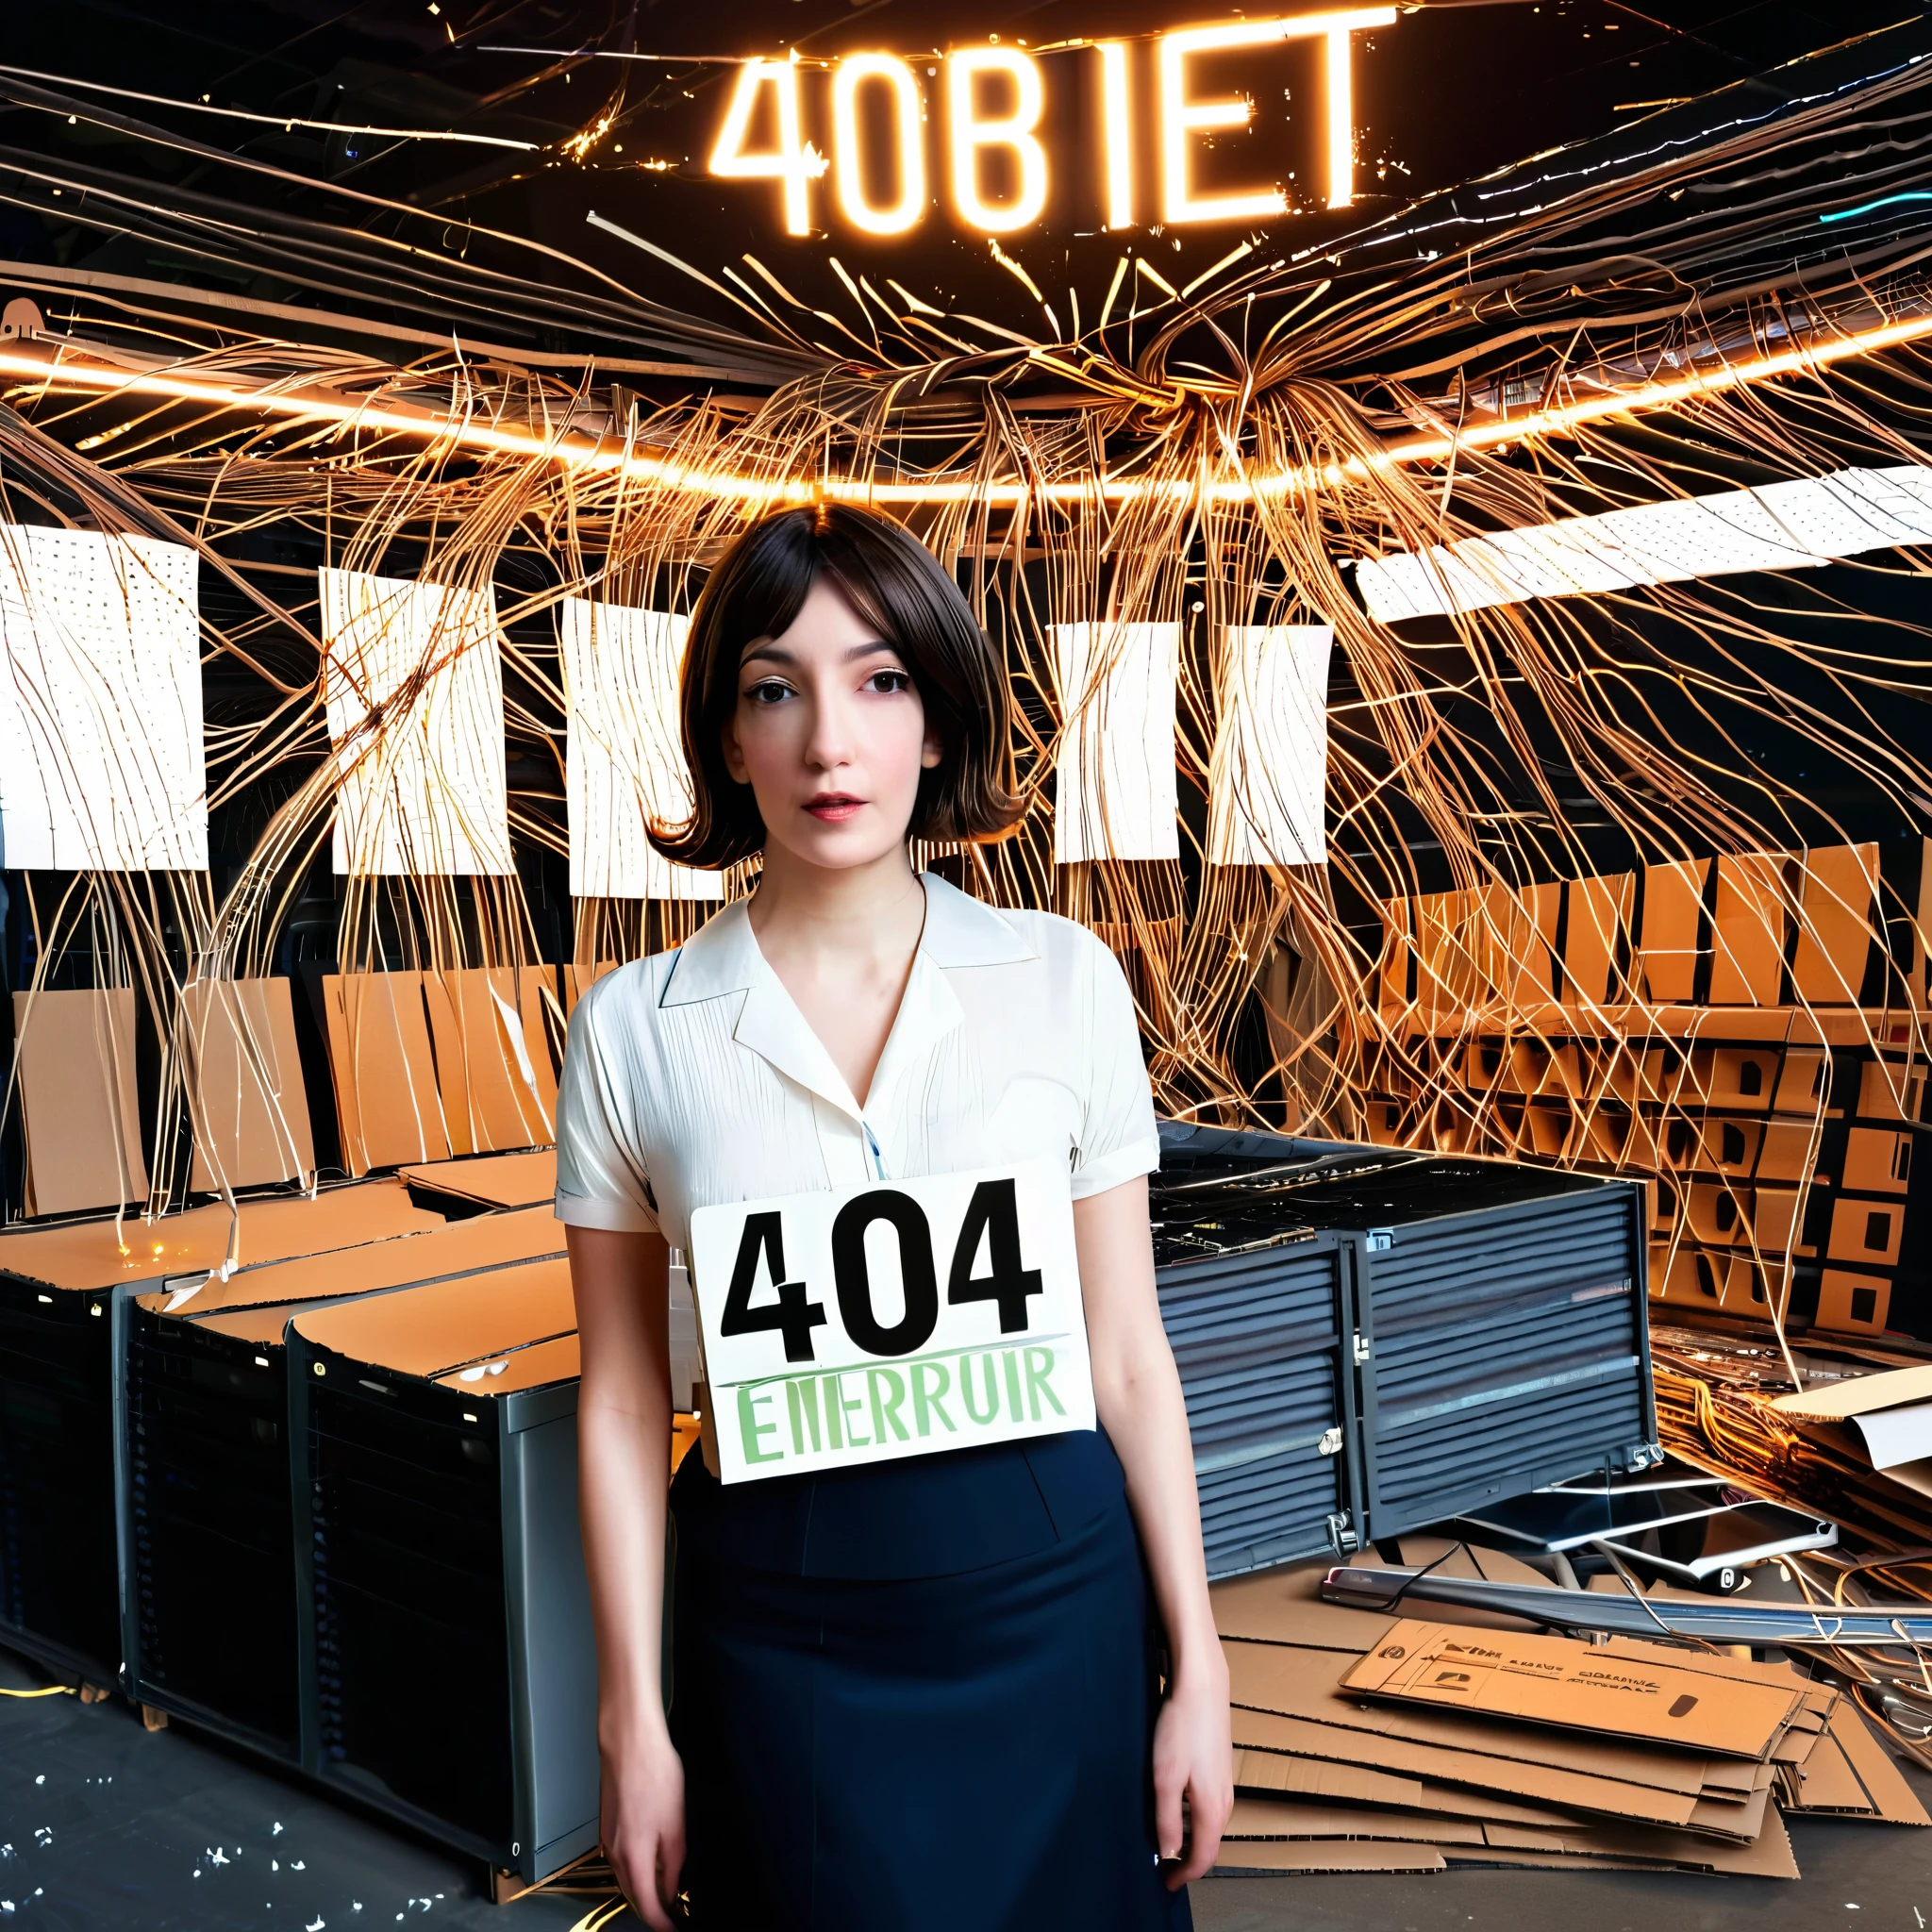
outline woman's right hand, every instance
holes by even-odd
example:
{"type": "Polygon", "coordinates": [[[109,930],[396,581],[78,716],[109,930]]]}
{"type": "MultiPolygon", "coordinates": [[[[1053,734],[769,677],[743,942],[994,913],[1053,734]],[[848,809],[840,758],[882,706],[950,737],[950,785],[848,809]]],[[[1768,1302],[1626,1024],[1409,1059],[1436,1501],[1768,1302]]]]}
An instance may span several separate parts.
{"type": "Polygon", "coordinates": [[[601,1818],[604,1852],[633,1911],[655,1932],[671,1932],[685,1853],[684,1775],[681,1761],[661,1724],[651,1732],[603,1752],[601,1818]]]}

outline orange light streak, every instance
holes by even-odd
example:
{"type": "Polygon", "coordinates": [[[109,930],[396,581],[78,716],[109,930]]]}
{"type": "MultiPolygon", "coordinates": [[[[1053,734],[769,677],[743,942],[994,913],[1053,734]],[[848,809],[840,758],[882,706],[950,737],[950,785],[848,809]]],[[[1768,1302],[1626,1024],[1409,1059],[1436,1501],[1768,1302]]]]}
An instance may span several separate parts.
{"type": "Polygon", "coordinates": [[[1186,477],[1161,482],[1111,475],[1085,484],[980,483],[968,479],[885,482],[858,478],[770,479],[626,451],[623,443],[568,429],[547,434],[404,403],[349,399],[319,390],[252,390],[175,370],[129,370],[70,359],[64,345],[52,356],[26,353],[17,341],[0,350],[0,375],[18,377],[49,394],[157,396],[302,423],[410,436],[478,452],[562,462],[575,468],[728,501],[773,504],[827,499],[885,505],[984,501],[995,507],[1091,501],[1246,501],[1329,490],[1399,465],[1445,462],[1457,453],[1568,433],[1582,425],[1657,410],[1784,375],[1817,372],[1839,362],[1932,337],[1932,313],[1770,354],[1466,428],[1393,442],[1371,458],[1265,474],[1233,472],[1199,484],[1186,477]]]}

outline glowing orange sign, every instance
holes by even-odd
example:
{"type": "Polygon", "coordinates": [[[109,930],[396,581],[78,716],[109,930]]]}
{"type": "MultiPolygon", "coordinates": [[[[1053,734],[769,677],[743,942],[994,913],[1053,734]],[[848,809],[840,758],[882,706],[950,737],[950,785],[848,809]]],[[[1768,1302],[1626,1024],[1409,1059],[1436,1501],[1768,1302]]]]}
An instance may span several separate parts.
{"type": "MultiPolygon", "coordinates": [[[[829,171],[836,219],[866,235],[908,233],[931,211],[933,175],[944,179],[954,214],[965,226],[1003,236],[1038,223],[1052,193],[1052,159],[1044,130],[1049,99],[1041,61],[1022,48],[995,44],[950,52],[932,101],[913,63],[893,55],[863,53],[831,62],[831,157],[822,156],[806,135],[799,59],[755,58],[742,62],[708,161],[711,174],[726,179],[776,181],[786,232],[807,235],[815,227],[812,184],[829,171]],[[754,151],[748,142],[770,94],[769,145],[754,151]],[[931,166],[925,126],[929,115],[941,123],[941,165],[931,166]],[[886,108],[890,133],[881,140],[876,113],[869,127],[861,102],[886,108]]],[[[1354,128],[1351,36],[1395,21],[1392,5],[1169,31],[1152,42],[1156,107],[1152,130],[1136,125],[1133,79],[1136,50],[1123,41],[1086,43],[1098,59],[1100,202],[1108,228],[1131,226],[1136,217],[1135,163],[1144,133],[1152,132],[1158,159],[1158,219],[1169,225],[1256,221],[1287,212],[1288,199],[1278,184],[1203,192],[1193,179],[1203,138],[1247,127],[1254,105],[1244,94],[1202,95],[1190,64],[1196,57],[1313,37],[1324,41],[1326,203],[1343,208],[1353,200],[1354,128]]]]}

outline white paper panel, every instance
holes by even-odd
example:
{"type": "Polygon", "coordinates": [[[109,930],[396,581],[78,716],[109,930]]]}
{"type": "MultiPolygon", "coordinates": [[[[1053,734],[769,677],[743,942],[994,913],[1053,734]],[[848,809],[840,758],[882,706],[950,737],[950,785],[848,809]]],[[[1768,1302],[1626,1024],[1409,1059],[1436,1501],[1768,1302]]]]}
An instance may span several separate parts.
{"type": "Polygon", "coordinates": [[[325,689],[329,732],[342,774],[334,840],[334,870],[353,874],[510,874],[500,655],[491,594],[325,568],[320,574],[325,689]],[[379,730],[372,712],[383,707],[379,730]],[[407,701],[391,705],[409,687],[407,701]]]}
{"type": "Polygon", "coordinates": [[[1923,1404],[1852,1418],[1853,1425],[1863,1438],[1873,1467],[1882,1470],[1932,1456],[1932,1405],[1923,1404]]]}
{"type": "Polygon", "coordinates": [[[1325,861],[1326,702],[1333,626],[1231,626],[1225,634],[1228,653],[1221,715],[1211,764],[1208,857],[1211,863],[1229,865],[1315,865],[1325,861]]]}
{"type": "Polygon", "coordinates": [[[200,870],[208,865],[206,782],[197,610],[197,558],[193,549],[151,539],[42,527],[0,525],[0,858],[11,868],[200,870]]]}
{"type": "Polygon", "coordinates": [[[651,848],[645,832],[649,821],[681,823],[691,812],[691,797],[679,732],[678,688],[689,620],[681,616],[573,598],[563,604],[560,636],[568,710],[567,788],[571,891],[575,896],[714,900],[724,897],[723,874],[673,864],[651,848]]]}
{"type": "Polygon", "coordinates": [[[1108,858],[1136,860],[1178,858],[1177,788],[1175,762],[1175,684],[1180,628],[1176,624],[1080,624],[1051,626],[1064,719],[1071,721],[1058,741],[1055,861],[1068,863],[1108,858]]]}
{"type": "Polygon", "coordinates": [[[1885,470],[1856,470],[1578,518],[1359,562],[1357,579],[1370,615],[1384,623],[1472,610],[1540,597],[1599,592],[1741,572],[1802,568],[1893,545],[1932,541],[1932,470],[1907,466],[1885,470]]]}

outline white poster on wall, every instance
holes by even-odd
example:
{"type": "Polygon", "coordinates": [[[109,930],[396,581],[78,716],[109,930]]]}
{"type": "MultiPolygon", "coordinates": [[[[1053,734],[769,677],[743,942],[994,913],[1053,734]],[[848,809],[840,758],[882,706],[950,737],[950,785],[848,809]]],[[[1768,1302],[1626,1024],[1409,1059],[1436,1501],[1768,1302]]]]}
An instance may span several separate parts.
{"type": "Polygon", "coordinates": [[[1151,860],[1178,858],[1178,804],[1175,756],[1175,696],[1180,631],[1178,624],[1082,624],[1050,627],[1064,721],[1057,760],[1056,863],[1073,863],[1095,859],[1151,860]]]}
{"type": "Polygon", "coordinates": [[[570,597],[563,602],[559,635],[568,712],[566,787],[572,894],[581,897],[723,900],[724,874],[672,863],[651,847],[646,833],[651,822],[676,824],[690,816],[692,799],[679,727],[679,681],[689,625],[684,616],[570,597]]]}
{"type": "Polygon", "coordinates": [[[1324,863],[1326,858],[1324,808],[1327,752],[1327,686],[1334,631],[1330,625],[1229,626],[1220,717],[1211,762],[1208,858],[1215,864],[1279,866],[1324,863]]]}
{"type": "Polygon", "coordinates": [[[145,537],[35,526],[0,525],[0,863],[20,868],[199,870],[208,865],[207,800],[197,599],[198,557],[192,548],[145,537]]]}
{"type": "Polygon", "coordinates": [[[326,720],[341,775],[334,840],[334,870],[353,875],[511,874],[499,640],[491,593],[325,568],[319,573],[326,720]]]}

